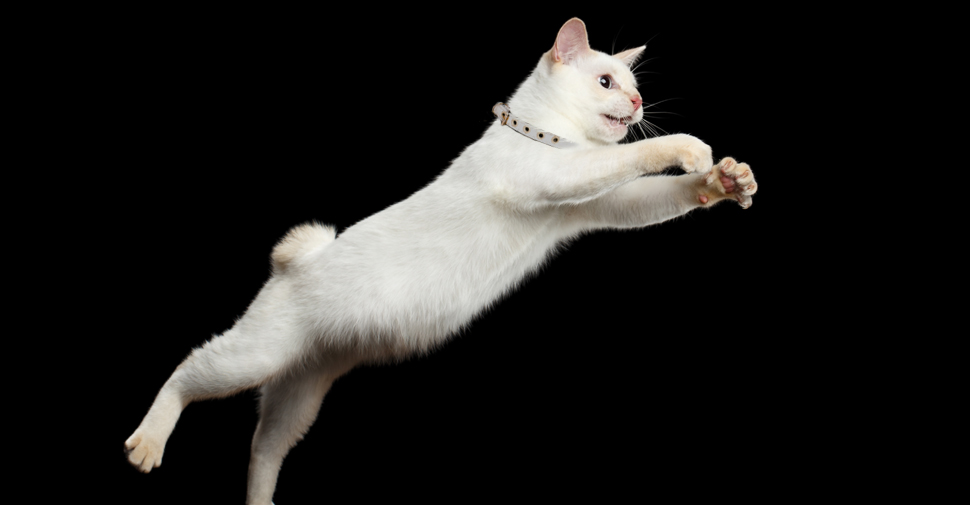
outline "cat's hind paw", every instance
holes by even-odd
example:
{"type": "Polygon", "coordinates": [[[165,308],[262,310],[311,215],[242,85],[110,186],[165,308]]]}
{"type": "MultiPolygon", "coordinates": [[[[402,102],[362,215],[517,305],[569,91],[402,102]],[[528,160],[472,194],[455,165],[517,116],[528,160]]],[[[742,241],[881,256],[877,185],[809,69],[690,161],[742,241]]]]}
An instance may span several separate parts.
{"type": "Polygon", "coordinates": [[[125,441],[124,446],[128,461],[142,473],[149,473],[152,468],[156,468],[161,465],[164,448],[164,444],[159,444],[148,436],[138,430],[125,441]]]}
{"type": "MultiPolygon", "coordinates": [[[[751,168],[745,163],[737,163],[733,158],[724,157],[705,178],[705,184],[720,193],[717,198],[734,198],[745,209],[749,208],[753,203],[752,195],[756,193],[757,187],[751,168]]],[[[702,204],[707,202],[702,198],[702,204]]]]}

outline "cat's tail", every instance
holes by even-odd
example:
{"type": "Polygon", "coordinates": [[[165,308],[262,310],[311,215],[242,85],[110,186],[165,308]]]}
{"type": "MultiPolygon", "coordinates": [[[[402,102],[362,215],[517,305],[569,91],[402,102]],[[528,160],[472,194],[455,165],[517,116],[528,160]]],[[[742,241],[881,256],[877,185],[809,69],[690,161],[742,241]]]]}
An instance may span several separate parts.
{"type": "Polygon", "coordinates": [[[285,272],[294,259],[301,257],[313,251],[326,246],[335,240],[336,232],[333,227],[314,222],[310,222],[292,228],[287,233],[276,245],[271,253],[272,266],[274,273],[280,274],[285,272]]]}

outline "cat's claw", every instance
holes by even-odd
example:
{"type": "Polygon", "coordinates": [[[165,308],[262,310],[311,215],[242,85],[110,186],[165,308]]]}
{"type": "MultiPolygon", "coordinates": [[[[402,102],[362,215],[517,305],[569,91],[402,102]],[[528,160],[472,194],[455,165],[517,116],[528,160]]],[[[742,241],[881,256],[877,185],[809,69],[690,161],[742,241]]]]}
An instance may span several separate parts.
{"type": "Polygon", "coordinates": [[[125,441],[124,446],[128,461],[142,473],[149,473],[152,468],[156,468],[161,465],[164,446],[156,443],[148,437],[137,431],[125,441]]]}
{"type": "MultiPolygon", "coordinates": [[[[751,168],[745,163],[737,163],[733,158],[724,157],[705,179],[705,185],[710,186],[714,185],[723,198],[734,198],[745,209],[749,208],[753,203],[752,195],[756,193],[757,187],[751,168]]],[[[703,198],[701,203],[706,203],[707,198],[703,198]]]]}

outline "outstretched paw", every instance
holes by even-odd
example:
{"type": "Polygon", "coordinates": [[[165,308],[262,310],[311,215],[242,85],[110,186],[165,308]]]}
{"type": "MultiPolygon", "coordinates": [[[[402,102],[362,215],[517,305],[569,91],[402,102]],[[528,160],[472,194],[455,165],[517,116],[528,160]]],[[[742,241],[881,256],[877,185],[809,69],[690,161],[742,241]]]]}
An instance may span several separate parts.
{"type": "Polygon", "coordinates": [[[125,452],[130,463],[143,473],[149,473],[152,468],[156,468],[161,465],[164,448],[164,443],[160,444],[150,438],[138,430],[125,441],[125,452]]]}
{"type": "Polygon", "coordinates": [[[661,137],[675,146],[676,158],[676,162],[686,173],[697,173],[702,175],[707,174],[712,171],[713,161],[711,147],[699,139],[690,135],[684,134],[674,134],[661,137]]]}
{"type": "Polygon", "coordinates": [[[752,171],[746,163],[737,163],[733,158],[724,157],[705,178],[706,189],[700,196],[700,202],[706,204],[711,198],[715,201],[726,198],[734,198],[745,209],[749,208],[753,202],[752,195],[756,193],[757,187],[752,171]]]}

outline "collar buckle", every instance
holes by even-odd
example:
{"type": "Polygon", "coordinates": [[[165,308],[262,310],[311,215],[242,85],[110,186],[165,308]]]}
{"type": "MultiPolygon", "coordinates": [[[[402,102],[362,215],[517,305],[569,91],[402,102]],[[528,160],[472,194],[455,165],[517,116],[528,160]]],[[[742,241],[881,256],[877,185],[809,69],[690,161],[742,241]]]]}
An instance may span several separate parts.
{"type": "Polygon", "coordinates": [[[510,110],[508,106],[501,102],[492,107],[492,112],[501,119],[501,125],[505,126],[507,122],[510,117],[510,110]]]}

